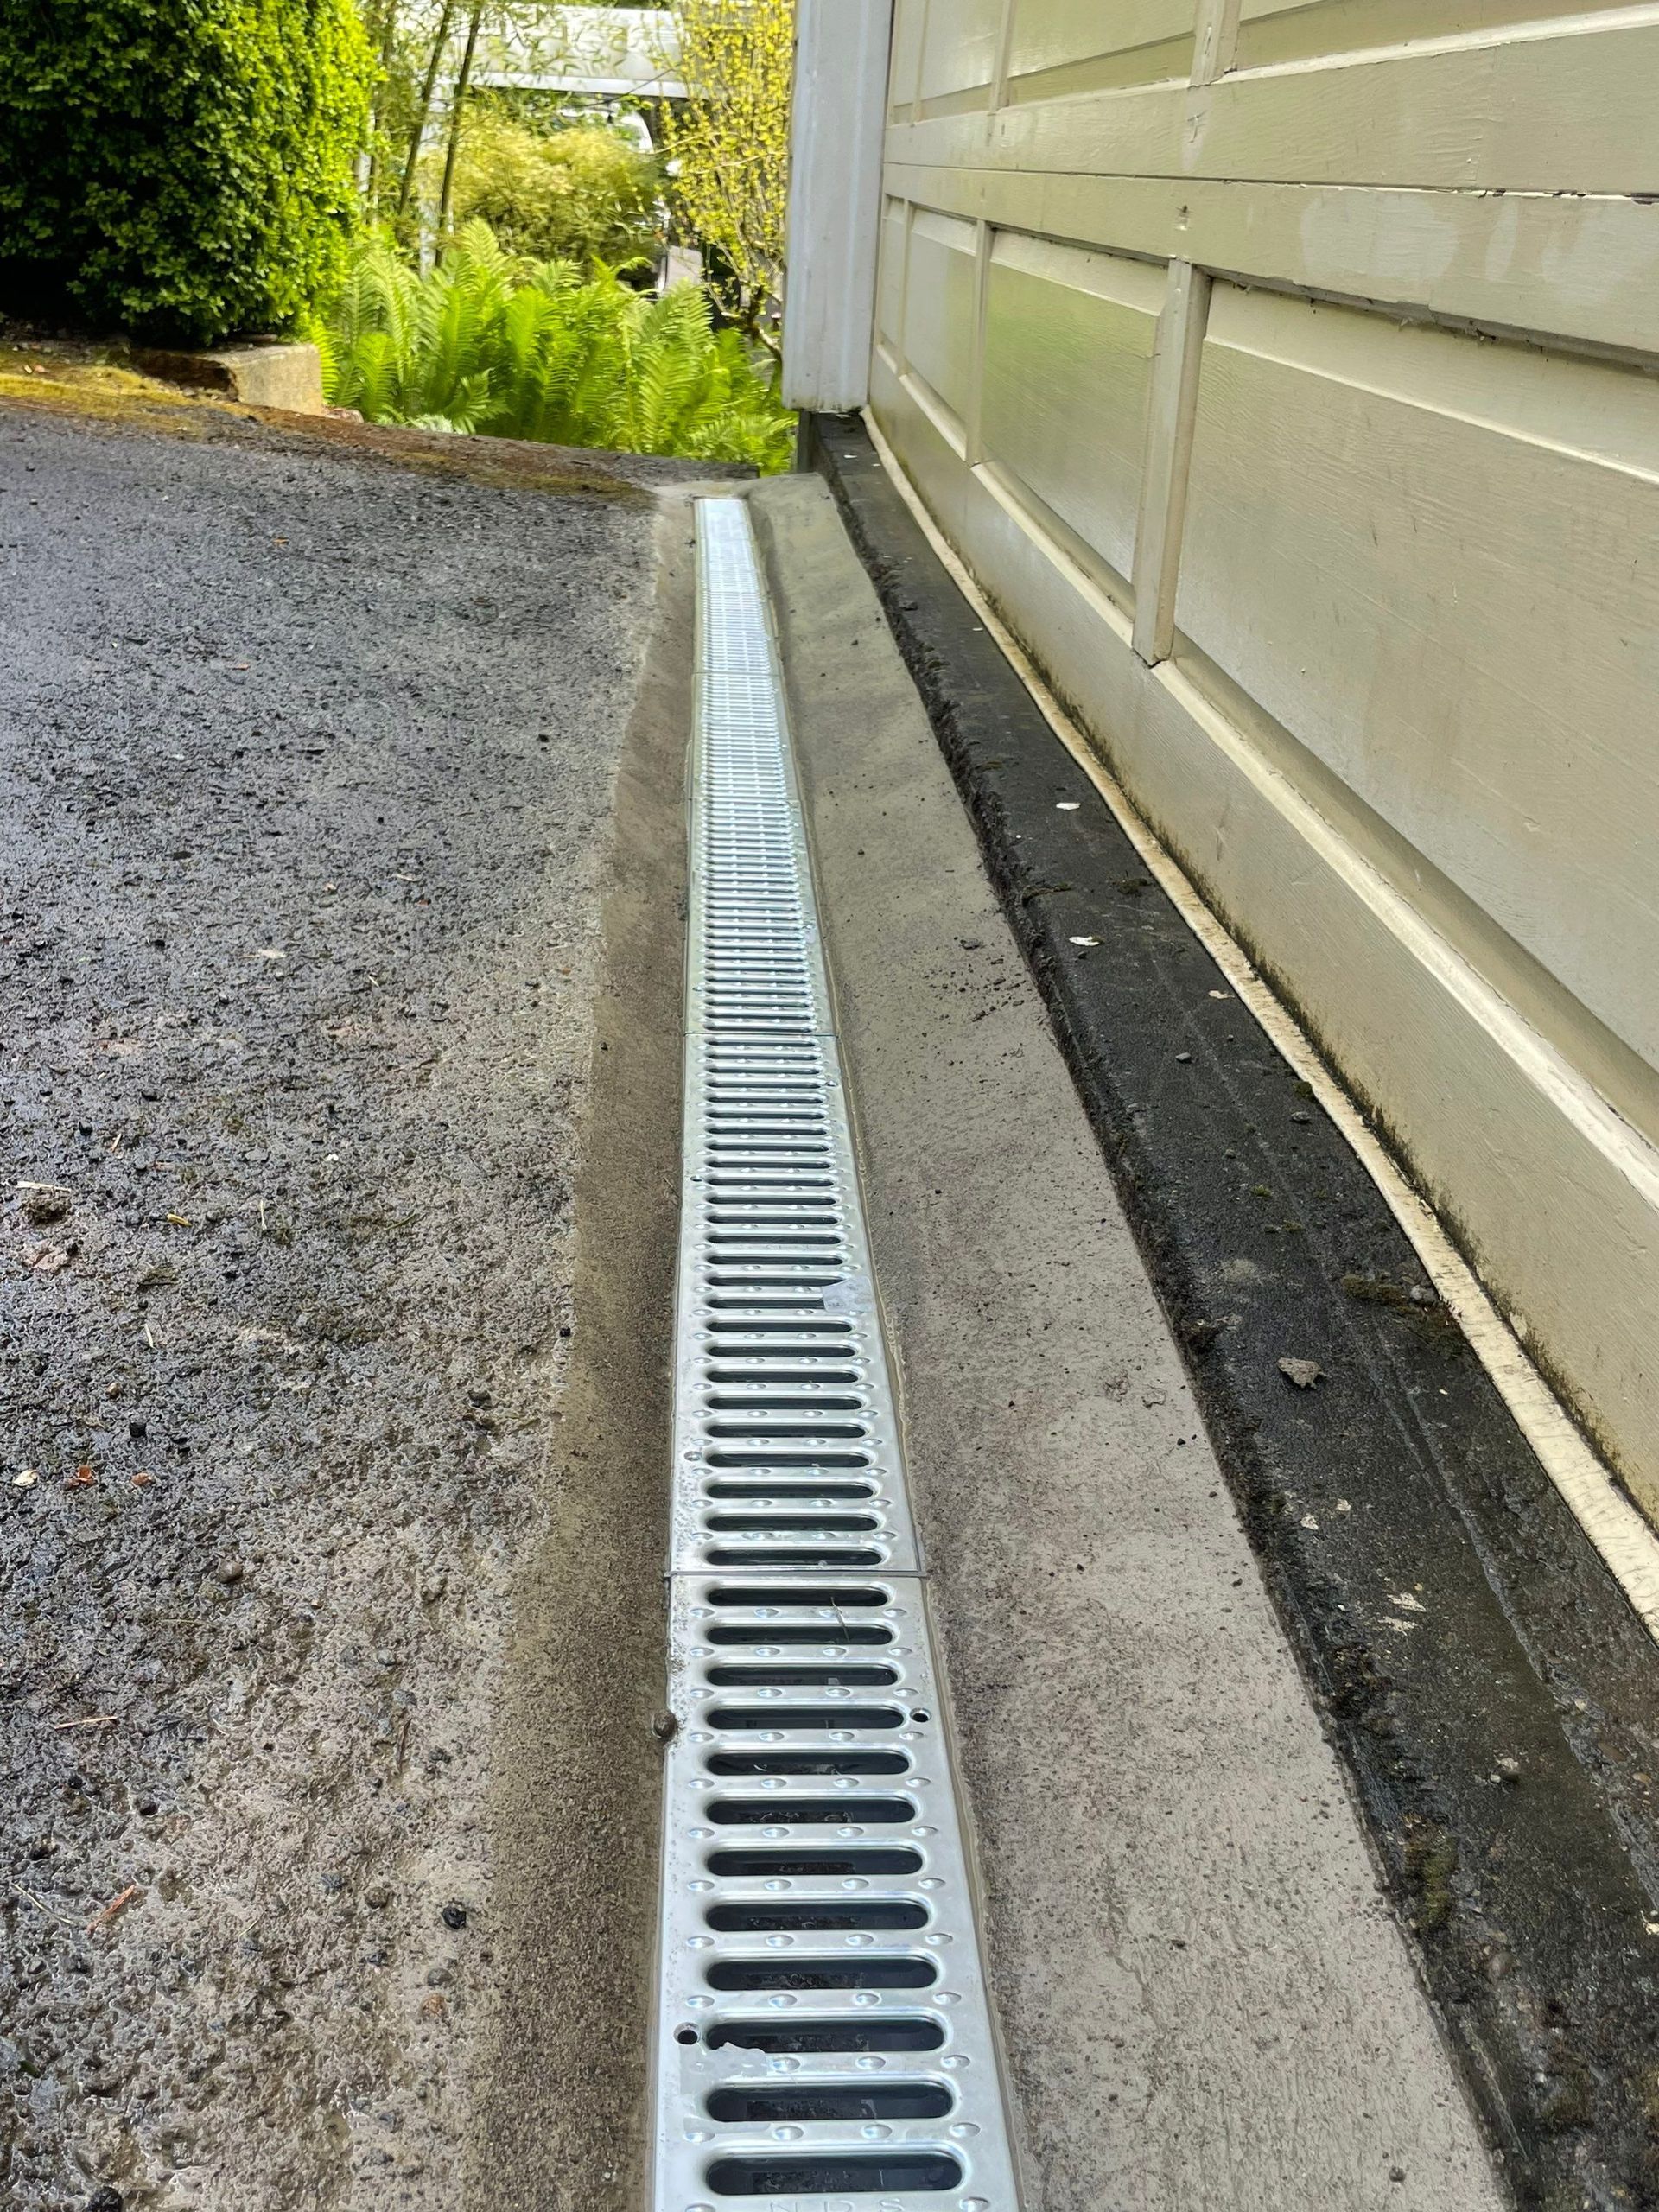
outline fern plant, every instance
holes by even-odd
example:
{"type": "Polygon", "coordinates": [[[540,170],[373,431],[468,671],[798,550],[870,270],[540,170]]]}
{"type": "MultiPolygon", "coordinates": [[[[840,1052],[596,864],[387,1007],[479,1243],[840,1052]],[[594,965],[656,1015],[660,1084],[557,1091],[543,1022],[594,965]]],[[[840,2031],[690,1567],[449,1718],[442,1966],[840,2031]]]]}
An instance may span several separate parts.
{"type": "Polygon", "coordinates": [[[714,330],[706,293],[690,283],[657,297],[634,291],[615,270],[596,262],[586,276],[571,263],[531,263],[505,252],[483,222],[466,225],[433,271],[420,276],[383,233],[362,240],[321,340],[326,392],[332,404],[356,407],[367,419],[582,446],[748,463],[765,474],[790,465],[794,419],[735,330],[714,330]]]}

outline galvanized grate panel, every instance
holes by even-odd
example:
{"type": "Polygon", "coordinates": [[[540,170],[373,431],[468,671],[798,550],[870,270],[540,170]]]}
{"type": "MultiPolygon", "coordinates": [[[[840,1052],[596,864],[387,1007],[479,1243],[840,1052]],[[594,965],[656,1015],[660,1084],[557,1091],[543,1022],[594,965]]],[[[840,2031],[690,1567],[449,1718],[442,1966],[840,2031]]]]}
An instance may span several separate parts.
{"type": "Polygon", "coordinates": [[[830,1038],[807,1030],[784,1043],[702,1029],[687,1037],[685,1089],[685,1164],[679,1268],[672,1567],[676,1572],[735,1567],[916,1571],[919,1562],[907,1507],[842,1092],[830,1038]]]}
{"type": "Polygon", "coordinates": [[[684,1183],[677,1308],[670,1698],[679,1726],[667,1756],[657,2079],[654,2212],[715,2212],[746,2202],[851,2212],[1018,2212],[1007,2121],[944,1733],[939,1721],[917,1551],[861,1205],[776,656],[747,510],[740,500],[698,502],[699,648],[685,1089],[684,1183]]]}

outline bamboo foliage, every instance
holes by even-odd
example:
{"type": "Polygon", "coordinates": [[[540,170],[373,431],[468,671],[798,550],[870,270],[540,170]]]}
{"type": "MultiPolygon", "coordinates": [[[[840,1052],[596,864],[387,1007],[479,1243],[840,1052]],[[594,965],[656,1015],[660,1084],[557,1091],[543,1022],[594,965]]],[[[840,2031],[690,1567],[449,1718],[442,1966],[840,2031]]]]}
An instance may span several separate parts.
{"type": "Polygon", "coordinates": [[[397,213],[401,216],[408,212],[414,188],[418,163],[439,73],[449,41],[456,0],[442,0],[410,136],[397,201],[397,213]]]}
{"type": "Polygon", "coordinates": [[[450,230],[456,162],[467,104],[467,97],[484,10],[483,0],[474,0],[461,62],[452,95],[437,219],[440,234],[450,230]]]}
{"type": "Polygon", "coordinates": [[[526,262],[504,251],[485,224],[464,225],[435,270],[420,276],[382,233],[363,242],[321,340],[329,403],[358,409],[366,418],[435,429],[747,463],[766,472],[789,466],[794,420],[755,368],[737,330],[714,331],[702,289],[687,284],[657,298],[634,291],[601,264],[586,277],[572,264],[526,262]]]}
{"type": "Polygon", "coordinates": [[[776,348],[772,327],[782,291],[794,33],[794,0],[672,0],[672,15],[679,34],[678,73],[688,89],[686,101],[664,105],[664,145],[677,168],[677,196],[683,219],[706,248],[714,248],[710,274],[723,307],[747,332],[776,348]]]}

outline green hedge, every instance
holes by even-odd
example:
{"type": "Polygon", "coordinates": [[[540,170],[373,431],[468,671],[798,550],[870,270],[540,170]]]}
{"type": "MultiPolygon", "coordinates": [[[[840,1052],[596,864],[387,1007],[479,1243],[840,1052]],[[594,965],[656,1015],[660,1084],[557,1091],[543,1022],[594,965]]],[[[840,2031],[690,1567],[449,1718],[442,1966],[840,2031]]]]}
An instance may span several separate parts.
{"type": "Polygon", "coordinates": [[[165,340],[207,344],[228,334],[289,330],[334,288],[358,219],[353,162],[364,140],[372,62],[353,0],[5,0],[0,6],[0,304],[9,311],[165,340]]]}

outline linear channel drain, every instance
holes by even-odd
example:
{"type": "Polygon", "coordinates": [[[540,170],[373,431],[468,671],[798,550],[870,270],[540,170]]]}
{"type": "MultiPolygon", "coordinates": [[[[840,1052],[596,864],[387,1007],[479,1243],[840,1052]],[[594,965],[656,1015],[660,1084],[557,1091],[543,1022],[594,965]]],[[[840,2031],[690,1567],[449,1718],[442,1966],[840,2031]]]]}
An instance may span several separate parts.
{"type": "Polygon", "coordinates": [[[868,2212],[1018,2212],[1007,2115],[932,1659],[775,648],[747,507],[736,499],[698,501],[698,703],[693,768],[682,1227],[677,1292],[669,1702],[679,1723],[666,1762],[653,2212],[715,2212],[743,2202],[868,2212]]]}

